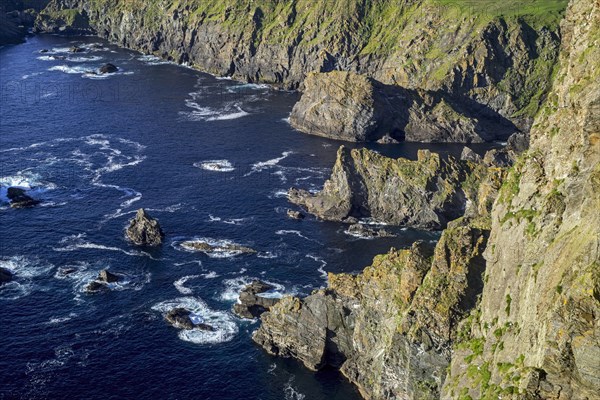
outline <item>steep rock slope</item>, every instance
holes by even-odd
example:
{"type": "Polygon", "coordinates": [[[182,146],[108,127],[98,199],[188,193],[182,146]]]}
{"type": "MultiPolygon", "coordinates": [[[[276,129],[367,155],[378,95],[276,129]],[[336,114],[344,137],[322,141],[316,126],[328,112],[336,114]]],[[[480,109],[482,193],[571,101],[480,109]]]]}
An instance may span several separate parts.
{"type": "Polygon", "coordinates": [[[383,83],[399,85],[406,88],[445,92],[471,99],[483,110],[493,110],[510,119],[520,128],[526,130],[545,95],[557,55],[559,38],[557,23],[567,0],[536,0],[524,6],[519,2],[473,2],[466,0],[439,0],[383,1],[361,0],[326,1],[300,0],[274,1],[269,0],[224,2],[220,0],[118,0],[109,2],[96,0],[52,0],[38,29],[54,31],[51,20],[55,15],[60,26],[60,13],[71,10],[87,18],[98,34],[124,46],[194,65],[203,70],[220,75],[228,75],[244,80],[271,83],[294,89],[298,87],[308,72],[353,71],[374,78],[383,83]]]}
{"type": "Polygon", "coordinates": [[[500,393],[505,397],[519,393],[528,398],[561,399],[594,399],[600,392],[600,2],[596,0],[572,0],[562,25],[563,37],[559,72],[549,99],[536,121],[531,137],[531,149],[509,175],[494,208],[492,232],[485,255],[487,262],[486,282],[480,306],[474,316],[469,338],[458,346],[452,361],[451,374],[445,385],[444,397],[481,398],[496,398],[500,393]]]}

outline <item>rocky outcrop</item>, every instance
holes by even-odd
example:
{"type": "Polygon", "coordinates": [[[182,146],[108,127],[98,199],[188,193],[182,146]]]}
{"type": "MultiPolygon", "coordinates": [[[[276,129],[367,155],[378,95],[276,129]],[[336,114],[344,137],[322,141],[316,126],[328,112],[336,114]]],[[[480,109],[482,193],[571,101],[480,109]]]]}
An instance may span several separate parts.
{"type": "Polygon", "coordinates": [[[144,209],[139,209],[136,214],[135,218],[131,220],[126,232],[127,237],[136,245],[153,246],[161,245],[164,234],[157,220],[148,215],[144,209]]]}
{"type": "Polygon", "coordinates": [[[366,226],[363,224],[358,223],[356,224],[351,224],[345,232],[350,235],[363,238],[391,237],[395,237],[395,235],[387,230],[383,229],[376,229],[366,226]]]}
{"type": "Polygon", "coordinates": [[[288,209],[286,213],[287,217],[291,219],[298,220],[302,220],[306,217],[305,216],[302,212],[295,210],[288,209]]]}
{"type": "Polygon", "coordinates": [[[20,188],[14,187],[9,187],[7,190],[7,197],[10,202],[10,206],[13,208],[27,208],[32,207],[40,203],[40,201],[34,199],[28,195],[27,195],[25,190],[20,188]]]}
{"type": "Polygon", "coordinates": [[[204,71],[247,81],[271,83],[287,89],[297,89],[309,72],[350,71],[368,76],[388,85],[398,85],[407,89],[456,94],[474,101],[480,108],[492,110],[511,120],[522,130],[527,130],[547,91],[549,80],[558,52],[558,21],[565,5],[558,2],[542,6],[521,7],[514,2],[505,2],[489,8],[483,3],[441,2],[430,0],[417,0],[410,2],[372,2],[354,1],[333,4],[308,0],[250,3],[239,0],[227,3],[187,0],[166,4],[160,1],[115,3],[87,0],[53,0],[37,24],[38,29],[54,32],[62,26],[75,26],[63,13],[89,19],[89,26],[100,35],[120,45],[192,65],[204,71]]]}
{"type": "Polygon", "coordinates": [[[196,322],[192,319],[193,313],[185,308],[175,308],[168,311],[165,315],[165,320],[175,327],[175,328],[187,330],[196,329],[208,331],[213,331],[216,329],[209,325],[202,322],[196,322]]]}
{"type": "Polygon", "coordinates": [[[97,292],[109,289],[109,284],[117,283],[121,280],[120,276],[112,273],[105,269],[100,271],[97,277],[92,281],[85,287],[85,291],[91,293],[97,292]]]}
{"type": "Polygon", "coordinates": [[[401,158],[397,159],[388,158],[366,149],[348,149],[342,146],[339,150],[330,179],[326,182],[322,191],[316,194],[293,188],[288,193],[290,201],[304,207],[311,213],[325,220],[346,221],[350,218],[372,218],[378,221],[396,225],[433,229],[444,228],[448,222],[463,215],[468,204],[479,203],[477,187],[490,171],[482,165],[449,157],[445,159],[436,154],[425,150],[419,151],[417,160],[413,161],[401,158]]]}
{"type": "Polygon", "coordinates": [[[110,63],[107,63],[99,68],[98,72],[100,73],[98,74],[109,74],[114,73],[118,71],[118,68],[114,65],[110,63]]]}
{"type": "Polygon", "coordinates": [[[274,289],[272,285],[256,280],[245,287],[240,293],[238,302],[234,305],[233,309],[234,313],[243,318],[250,319],[257,318],[272,307],[279,302],[279,298],[266,297],[262,294],[274,289]]]}
{"type": "Polygon", "coordinates": [[[329,274],[328,287],[317,291],[303,299],[291,297],[284,298],[267,313],[263,314],[261,327],[253,334],[253,339],[271,354],[299,359],[306,367],[315,370],[328,366],[339,368],[346,377],[356,384],[366,399],[418,398],[431,399],[438,397],[450,358],[450,344],[458,336],[457,323],[474,308],[477,296],[482,290],[485,264],[481,255],[486,244],[488,231],[474,220],[462,219],[452,223],[442,236],[434,251],[423,243],[417,242],[408,250],[391,250],[388,254],[376,257],[372,266],[368,267],[359,275],[329,274]]]}
{"type": "Polygon", "coordinates": [[[471,108],[469,99],[459,99],[451,100],[449,96],[423,91],[409,90],[399,86],[385,85],[363,75],[349,72],[334,71],[327,73],[309,73],[303,84],[303,94],[300,100],[294,107],[290,116],[290,122],[292,126],[306,133],[342,140],[359,142],[370,141],[397,142],[402,140],[420,142],[483,142],[501,138],[505,139],[518,130],[511,122],[489,110],[485,112],[473,112],[484,107],[471,108]]]}
{"type": "Polygon", "coordinates": [[[537,119],[531,133],[531,147],[510,172],[494,206],[490,239],[484,255],[487,262],[486,278],[480,305],[461,329],[466,335],[456,346],[443,392],[443,398],[563,399],[594,399],[600,392],[600,151],[600,51],[597,45],[600,34],[600,5],[599,1],[572,0],[562,26],[563,40],[559,67],[552,92],[537,119]]]}
{"type": "Polygon", "coordinates": [[[71,35],[87,35],[96,33],[94,29],[90,26],[90,22],[87,14],[84,10],[80,10],[75,8],[59,8],[51,6],[38,15],[35,21],[34,32],[38,32],[57,33],[71,35]]]}
{"type": "Polygon", "coordinates": [[[0,267],[0,286],[13,280],[13,275],[11,271],[5,268],[0,267]]]}

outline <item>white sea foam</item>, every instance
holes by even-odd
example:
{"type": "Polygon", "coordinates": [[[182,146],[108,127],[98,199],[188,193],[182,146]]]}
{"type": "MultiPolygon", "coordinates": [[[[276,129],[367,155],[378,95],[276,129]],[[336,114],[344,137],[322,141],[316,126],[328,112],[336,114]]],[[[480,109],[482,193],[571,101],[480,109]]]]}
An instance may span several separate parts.
{"type": "Polygon", "coordinates": [[[279,230],[275,232],[278,235],[294,235],[309,241],[310,241],[314,242],[319,244],[322,243],[315,239],[313,239],[302,234],[300,231],[296,230],[279,230]]]}
{"type": "Polygon", "coordinates": [[[198,344],[214,344],[226,342],[231,340],[238,334],[238,328],[234,318],[230,313],[211,309],[204,301],[199,298],[191,297],[183,297],[172,300],[164,301],[153,306],[152,309],[161,313],[163,316],[171,310],[175,308],[184,308],[192,312],[191,316],[193,320],[207,324],[214,328],[214,331],[209,331],[198,329],[184,330],[180,330],[178,336],[182,340],[198,344]]]}
{"type": "Polygon", "coordinates": [[[277,165],[283,160],[295,153],[292,151],[284,151],[280,157],[275,158],[265,161],[254,163],[252,166],[252,171],[255,172],[259,172],[266,169],[271,168],[277,165]]]}
{"type": "Polygon", "coordinates": [[[319,268],[317,270],[322,275],[320,276],[327,280],[328,274],[327,276],[327,271],[325,271],[325,267],[327,266],[327,262],[322,258],[311,254],[307,254],[305,257],[312,259],[320,264],[319,268]]]}
{"type": "Polygon", "coordinates": [[[208,222],[219,222],[230,225],[243,225],[243,223],[252,219],[253,218],[239,218],[223,219],[220,217],[216,217],[211,214],[209,214],[209,218],[208,222]]]}
{"type": "Polygon", "coordinates": [[[306,396],[298,391],[297,389],[292,386],[292,385],[294,381],[294,377],[292,376],[286,383],[284,387],[284,390],[285,400],[304,400],[306,396]]]}
{"type": "Polygon", "coordinates": [[[231,172],[235,170],[231,162],[227,160],[207,160],[205,161],[197,162],[193,164],[194,167],[203,169],[208,171],[221,172],[231,172]]]}
{"type": "Polygon", "coordinates": [[[7,269],[13,274],[13,280],[5,284],[0,287],[0,299],[7,300],[15,300],[26,296],[37,290],[43,289],[40,283],[35,281],[39,278],[50,273],[55,266],[36,257],[18,256],[0,258],[0,267],[7,269]]]}
{"type": "Polygon", "coordinates": [[[174,282],[174,285],[180,293],[185,295],[192,294],[193,290],[184,286],[187,281],[192,279],[196,279],[200,277],[200,275],[190,275],[182,277],[174,282]]]}
{"type": "Polygon", "coordinates": [[[165,60],[153,55],[145,55],[138,57],[137,60],[141,61],[148,65],[166,65],[170,64],[174,65],[177,64],[172,61],[165,60]]]}
{"type": "Polygon", "coordinates": [[[59,252],[69,252],[90,249],[118,252],[131,256],[142,257],[146,257],[154,259],[149,253],[137,250],[126,250],[118,247],[108,246],[87,241],[87,234],[85,233],[75,235],[67,236],[60,241],[61,247],[54,247],[53,250],[59,252]]]}
{"type": "Polygon", "coordinates": [[[225,239],[218,239],[202,237],[192,237],[194,238],[179,240],[182,238],[176,238],[171,245],[176,249],[188,252],[200,252],[205,254],[212,258],[229,258],[238,256],[244,254],[244,252],[240,250],[234,250],[226,249],[227,246],[236,245],[240,245],[232,241],[225,239]],[[202,250],[198,250],[188,243],[206,243],[213,247],[222,247],[222,249],[216,249],[207,252],[202,250]]]}
{"type": "Polygon", "coordinates": [[[194,111],[186,112],[181,112],[180,114],[187,117],[190,121],[216,121],[231,120],[241,118],[250,115],[247,111],[243,110],[240,103],[226,103],[223,107],[219,108],[206,107],[202,106],[193,100],[186,100],[186,106],[194,111]]]}

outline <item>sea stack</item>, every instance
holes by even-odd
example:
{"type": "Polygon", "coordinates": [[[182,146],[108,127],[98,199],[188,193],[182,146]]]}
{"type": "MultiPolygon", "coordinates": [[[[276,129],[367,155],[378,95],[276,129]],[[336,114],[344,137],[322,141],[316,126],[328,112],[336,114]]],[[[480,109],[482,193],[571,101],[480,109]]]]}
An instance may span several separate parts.
{"type": "Polygon", "coordinates": [[[138,210],[135,217],[130,222],[129,226],[126,231],[126,235],[131,241],[137,245],[150,246],[157,246],[161,244],[164,234],[157,220],[148,215],[143,208],[138,210]]]}

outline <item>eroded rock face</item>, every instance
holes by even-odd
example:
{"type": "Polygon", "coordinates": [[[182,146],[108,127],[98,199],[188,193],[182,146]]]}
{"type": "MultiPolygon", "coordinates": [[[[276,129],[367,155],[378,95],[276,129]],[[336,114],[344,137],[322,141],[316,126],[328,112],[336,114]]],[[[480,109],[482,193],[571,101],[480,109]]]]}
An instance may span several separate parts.
{"type": "Polygon", "coordinates": [[[139,209],[137,212],[135,217],[131,220],[126,232],[127,237],[136,245],[157,246],[161,244],[164,234],[157,220],[149,216],[144,209],[139,209]]]}
{"type": "Polygon", "coordinates": [[[234,313],[243,318],[251,319],[260,317],[260,315],[267,311],[281,300],[281,299],[261,296],[261,295],[275,288],[271,285],[257,280],[246,286],[240,293],[239,298],[239,302],[234,305],[233,309],[234,313]]]}
{"type": "Polygon", "coordinates": [[[359,142],[376,141],[383,143],[396,142],[403,140],[419,142],[482,142],[500,138],[507,138],[518,129],[502,117],[491,112],[474,112],[472,108],[459,105],[466,100],[451,100],[448,96],[424,91],[410,90],[397,86],[385,85],[366,76],[350,72],[334,71],[326,73],[311,73],[305,78],[302,98],[294,107],[290,116],[290,122],[293,127],[306,133],[342,140],[359,142]]]}
{"type": "Polygon", "coordinates": [[[485,247],[488,230],[476,226],[478,221],[462,219],[453,223],[443,234],[434,250],[419,241],[410,249],[398,251],[392,249],[388,254],[376,257],[371,265],[358,275],[329,274],[328,289],[320,289],[304,299],[287,297],[262,316],[262,324],[252,337],[271,354],[299,359],[310,369],[316,370],[328,365],[338,368],[356,385],[367,399],[418,398],[432,399],[438,398],[450,358],[450,346],[457,334],[458,322],[474,308],[476,296],[482,291],[484,267],[482,252],[485,247]]]}
{"type": "Polygon", "coordinates": [[[316,194],[294,188],[290,189],[288,195],[290,202],[303,206],[311,213],[325,220],[348,221],[349,217],[359,218],[368,217],[390,224],[431,229],[439,229],[445,227],[448,222],[463,215],[467,206],[467,200],[477,204],[477,186],[487,176],[488,168],[469,161],[456,160],[452,156],[445,160],[437,154],[426,151],[419,151],[417,161],[388,158],[366,149],[351,150],[341,146],[330,179],[326,182],[322,191],[316,194]]]}
{"type": "Polygon", "coordinates": [[[471,398],[548,399],[596,399],[600,390],[600,205],[600,82],[598,76],[600,49],[596,44],[600,35],[600,6],[597,1],[571,0],[561,28],[563,38],[559,68],[552,91],[532,129],[530,147],[507,177],[493,209],[491,235],[484,255],[487,262],[486,280],[480,305],[463,327],[466,338],[456,345],[449,376],[444,386],[443,398],[471,398]]]}

